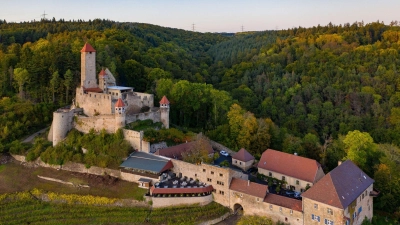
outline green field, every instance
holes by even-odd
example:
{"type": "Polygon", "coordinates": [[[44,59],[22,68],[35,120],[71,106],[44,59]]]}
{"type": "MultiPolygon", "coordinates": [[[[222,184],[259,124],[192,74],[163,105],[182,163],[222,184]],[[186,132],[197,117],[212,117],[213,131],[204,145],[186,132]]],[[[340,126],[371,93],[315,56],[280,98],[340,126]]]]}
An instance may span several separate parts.
{"type": "Polygon", "coordinates": [[[82,205],[74,205],[50,203],[32,199],[26,199],[22,200],[16,200],[10,201],[4,200],[0,204],[0,224],[83,224],[175,224],[195,224],[201,221],[212,219],[222,215],[230,210],[216,203],[212,203],[204,207],[196,206],[173,207],[158,209],[153,209],[142,207],[116,207],[104,206],[82,205]]]}

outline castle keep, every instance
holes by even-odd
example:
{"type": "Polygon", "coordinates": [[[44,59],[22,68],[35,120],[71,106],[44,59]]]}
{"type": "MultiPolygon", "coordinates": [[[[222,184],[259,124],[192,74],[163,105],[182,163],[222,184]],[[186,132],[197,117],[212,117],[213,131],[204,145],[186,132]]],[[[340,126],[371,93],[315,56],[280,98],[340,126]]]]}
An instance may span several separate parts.
{"type": "MultiPolygon", "coordinates": [[[[104,129],[110,133],[114,132],[123,127],[128,123],[140,120],[150,119],[156,122],[162,122],[165,128],[169,128],[169,100],[164,96],[160,102],[160,107],[154,107],[154,96],[151,94],[134,92],[132,87],[117,86],[115,78],[111,72],[106,68],[101,70],[97,77],[96,74],[96,50],[87,42],[81,50],[81,81],[80,85],[76,90],[76,96],[70,108],[63,108],[59,109],[53,113],[53,120],[48,138],[55,146],[66,137],[68,131],[74,128],[82,132],[86,133],[93,129],[97,131],[104,129]]],[[[126,138],[135,149],[142,149],[143,133],[127,130],[123,130],[126,138]]]]}

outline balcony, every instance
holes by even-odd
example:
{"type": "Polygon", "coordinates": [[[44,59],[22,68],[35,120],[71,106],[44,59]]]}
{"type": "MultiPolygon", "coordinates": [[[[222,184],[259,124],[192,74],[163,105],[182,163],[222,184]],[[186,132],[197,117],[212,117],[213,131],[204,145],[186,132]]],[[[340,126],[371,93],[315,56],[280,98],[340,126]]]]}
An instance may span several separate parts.
{"type": "Polygon", "coordinates": [[[380,191],[374,188],[373,187],[373,191],[370,192],[369,196],[374,197],[378,197],[380,193],[380,191]]]}

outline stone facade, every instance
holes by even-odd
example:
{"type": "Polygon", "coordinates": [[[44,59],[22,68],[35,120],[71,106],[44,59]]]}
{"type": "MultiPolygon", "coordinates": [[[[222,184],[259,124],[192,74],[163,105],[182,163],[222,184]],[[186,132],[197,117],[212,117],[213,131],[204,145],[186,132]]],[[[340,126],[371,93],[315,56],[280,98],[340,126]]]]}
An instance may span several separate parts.
{"type": "MultiPolygon", "coordinates": [[[[294,190],[298,192],[302,192],[306,190],[308,184],[311,188],[313,185],[313,183],[308,181],[302,180],[298,178],[289,176],[285,174],[278,173],[273,171],[267,170],[260,168],[258,168],[258,173],[275,178],[280,180],[284,180],[287,182],[287,186],[285,187],[289,188],[291,185],[293,189],[294,190]]],[[[317,172],[317,177],[319,177],[319,179],[318,180],[324,176],[324,173],[321,167],[320,167],[317,172]]]]}
{"type": "Polygon", "coordinates": [[[251,168],[254,162],[254,160],[252,160],[245,162],[237,159],[233,159],[232,157],[232,165],[236,166],[240,168],[245,171],[246,171],[251,168]]]}
{"type": "Polygon", "coordinates": [[[200,206],[210,204],[213,200],[213,196],[211,195],[205,195],[207,196],[187,197],[152,197],[153,202],[152,206],[156,208],[163,207],[168,207],[173,206],[184,205],[199,204],[200,206]]]}

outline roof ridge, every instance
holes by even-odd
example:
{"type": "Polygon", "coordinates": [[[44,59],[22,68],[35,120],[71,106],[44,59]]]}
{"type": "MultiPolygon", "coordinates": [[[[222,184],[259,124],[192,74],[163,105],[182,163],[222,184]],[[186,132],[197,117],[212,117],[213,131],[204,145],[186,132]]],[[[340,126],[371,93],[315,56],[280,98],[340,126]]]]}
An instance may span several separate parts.
{"type": "Polygon", "coordinates": [[[335,192],[335,196],[339,199],[340,204],[344,210],[343,204],[339,195],[338,194],[337,189],[336,191],[336,187],[333,181],[330,173],[329,173],[325,176],[329,176],[328,178],[330,179],[333,186],[335,192]]]}

